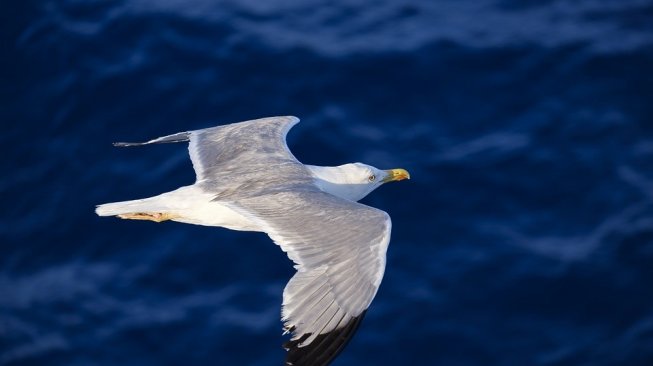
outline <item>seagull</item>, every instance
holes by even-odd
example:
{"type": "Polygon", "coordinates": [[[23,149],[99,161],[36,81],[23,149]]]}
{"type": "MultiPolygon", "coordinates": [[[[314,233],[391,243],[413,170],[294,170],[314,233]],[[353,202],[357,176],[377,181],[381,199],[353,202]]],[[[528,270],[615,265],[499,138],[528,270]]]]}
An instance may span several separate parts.
{"type": "Polygon", "coordinates": [[[390,241],[391,221],[388,213],[357,202],[384,183],[411,178],[405,169],[382,170],[358,162],[337,166],[315,166],[302,164],[291,153],[286,142],[287,132],[300,121],[292,116],[264,118],[174,134],[139,143],[114,143],[115,146],[137,146],[161,143],[189,142],[189,153],[196,176],[194,184],[149,198],[97,205],[96,212],[99,216],[116,216],[123,219],[146,220],[157,222],[172,221],[200,225],[221,227],[235,230],[265,232],[294,262],[295,273],[284,289],[281,316],[285,333],[291,333],[291,338],[283,345],[287,352],[284,365],[328,365],[344,348],[356,331],[377,292],[385,271],[387,249],[390,241]]]}

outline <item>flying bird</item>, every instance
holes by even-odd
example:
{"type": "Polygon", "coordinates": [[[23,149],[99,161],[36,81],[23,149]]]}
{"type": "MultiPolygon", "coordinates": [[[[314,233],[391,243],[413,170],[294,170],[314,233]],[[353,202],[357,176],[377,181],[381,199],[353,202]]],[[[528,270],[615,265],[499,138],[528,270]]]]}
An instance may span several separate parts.
{"type": "Polygon", "coordinates": [[[286,143],[287,132],[300,120],[294,116],[265,118],[174,134],[139,143],[115,143],[114,146],[138,146],[159,143],[189,142],[189,153],[196,176],[195,184],[149,198],[98,205],[95,211],[98,215],[159,222],[168,220],[192,224],[222,227],[234,230],[265,232],[295,263],[296,272],[284,289],[281,315],[285,331],[291,333],[291,339],[283,345],[287,351],[285,365],[328,365],[342,350],[354,334],[376,294],[384,274],[387,248],[390,240],[391,220],[386,212],[356,202],[384,183],[411,178],[405,169],[382,170],[358,162],[337,166],[315,166],[302,164],[291,153],[286,143]]]}

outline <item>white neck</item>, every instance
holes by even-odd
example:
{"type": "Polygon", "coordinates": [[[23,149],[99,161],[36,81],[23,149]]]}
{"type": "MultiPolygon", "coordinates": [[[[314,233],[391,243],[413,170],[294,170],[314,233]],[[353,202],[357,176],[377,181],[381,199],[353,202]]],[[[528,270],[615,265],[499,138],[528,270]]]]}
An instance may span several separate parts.
{"type": "Polygon", "coordinates": [[[306,165],[314,177],[316,185],[323,191],[341,198],[352,201],[357,201],[363,198],[372,191],[375,187],[369,184],[362,184],[356,180],[356,177],[351,176],[347,170],[340,167],[327,167],[306,165]]]}

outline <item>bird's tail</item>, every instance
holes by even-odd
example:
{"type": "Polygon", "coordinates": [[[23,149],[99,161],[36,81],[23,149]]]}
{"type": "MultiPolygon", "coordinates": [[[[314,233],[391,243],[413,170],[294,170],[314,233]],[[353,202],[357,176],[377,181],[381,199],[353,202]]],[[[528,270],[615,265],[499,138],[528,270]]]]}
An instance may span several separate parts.
{"type": "Polygon", "coordinates": [[[100,216],[116,216],[118,215],[139,212],[156,211],[162,209],[161,205],[154,199],[158,197],[152,197],[150,198],[133,200],[127,201],[107,203],[96,206],[96,214],[100,216]]]}
{"type": "Polygon", "coordinates": [[[128,219],[147,220],[159,222],[176,218],[175,211],[178,211],[178,202],[170,193],[164,194],[148,198],[102,204],[97,206],[95,211],[98,216],[117,216],[121,218],[128,219]]]}

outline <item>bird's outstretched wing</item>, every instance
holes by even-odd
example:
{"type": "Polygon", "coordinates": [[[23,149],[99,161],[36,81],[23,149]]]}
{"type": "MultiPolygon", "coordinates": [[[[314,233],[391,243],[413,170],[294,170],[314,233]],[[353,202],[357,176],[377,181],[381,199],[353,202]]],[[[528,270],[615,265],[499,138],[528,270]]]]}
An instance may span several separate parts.
{"type": "Polygon", "coordinates": [[[197,179],[196,185],[216,194],[218,200],[241,198],[245,196],[257,196],[275,191],[279,191],[299,189],[303,186],[313,186],[313,180],[306,167],[297,161],[286,144],[286,136],[289,130],[300,121],[297,117],[285,116],[264,118],[174,134],[139,143],[115,143],[116,146],[137,146],[160,143],[189,142],[189,153],[197,179]]]}
{"type": "Polygon", "coordinates": [[[285,288],[283,296],[282,317],[286,330],[292,332],[292,340],[285,345],[288,351],[286,365],[326,365],[337,355],[354,333],[378,289],[384,273],[387,248],[390,240],[391,222],[389,216],[383,211],[336,197],[318,190],[280,192],[242,200],[229,204],[236,210],[256,222],[288,255],[296,264],[297,271],[285,288]]]}

